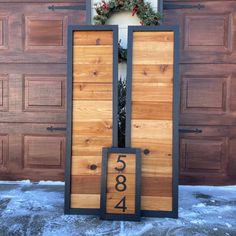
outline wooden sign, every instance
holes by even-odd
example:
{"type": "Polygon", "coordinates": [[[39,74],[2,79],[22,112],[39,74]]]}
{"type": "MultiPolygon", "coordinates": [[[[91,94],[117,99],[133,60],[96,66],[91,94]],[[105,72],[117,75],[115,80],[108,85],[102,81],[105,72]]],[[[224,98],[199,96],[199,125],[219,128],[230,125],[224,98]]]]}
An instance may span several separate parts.
{"type": "Polygon", "coordinates": [[[178,28],[169,26],[130,26],[128,29],[128,55],[127,78],[127,106],[126,129],[126,147],[138,147],[142,149],[142,171],[141,204],[142,216],[178,217],[178,117],[179,95],[178,66],[178,28]]]}
{"type": "Polygon", "coordinates": [[[101,198],[101,219],[118,220],[140,220],[140,205],[141,183],[141,154],[139,149],[127,148],[103,148],[102,173],[101,198]]]}
{"type": "Polygon", "coordinates": [[[67,121],[67,149],[66,172],[65,212],[65,213],[88,214],[100,215],[100,187],[102,154],[102,148],[108,146],[117,146],[118,129],[117,120],[117,104],[118,58],[118,26],[70,26],[68,32],[68,82],[67,87],[68,94],[67,101],[68,118],[67,121]]]}

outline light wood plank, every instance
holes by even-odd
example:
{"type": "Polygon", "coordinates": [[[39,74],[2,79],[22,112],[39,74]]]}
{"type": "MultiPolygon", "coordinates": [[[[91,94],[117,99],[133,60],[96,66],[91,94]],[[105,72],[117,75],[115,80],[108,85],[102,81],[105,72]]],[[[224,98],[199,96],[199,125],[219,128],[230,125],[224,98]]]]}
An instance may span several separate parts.
{"type": "Polygon", "coordinates": [[[135,174],[136,172],[136,155],[134,154],[113,153],[112,153],[110,153],[108,159],[108,168],[107,173],[115,174],[113,173],[125,174],[127,173],[132,174],[130,173],[135,174]],[[124,161],[125,163],[125,169],[121,171],[118,171],[114,168],[119,168],[117,169],[124,167],[124,166],[121,162],[117,162],[118,159],[121,154],[120,160],[124,161]]]}
{"type": "Polygon", "coordinates": [[[147,101],[152,102],[156,101],[163,102],[172,102],[173,94],[173,85],[168,83],[134,83],[132,86],[132,101],[140,101],[142,102],[147,101]]]}
{"type": "Polygon", "coordinates": [[[72,131],[73,135],[88,136],[108,137],[112,137],[112,120],[97,120],[93,121],[77,121],[73,122],[73,126],[72,131]]]}
{"type": "Polygon", "coordinates": [[[136,119],[153,120],[172,120],[172,115],[173,117],[172,110],[172,106],[173,106],[172,102],[139,102],[133,101],[132,104],[132,119],[136,119]]]}
{"type": "Polygon", "coordinates": [[[91,101],[79,101],[75,100],[77,101],[73,101],[73,122],[81,121],[84,120],[88,121],[97,120],[103,120],[112,119],[112,101],[95,101],[97,102],[91,101]]]}
{"type": "Polygon", "coordinates": [[[98,194],[71,194],[71,208],[92,208],[99,209],[100,207],[100,195],[98,194]]]}
{"type": "Polygon", "coordinates": [[[134,138],[132,141],[132,145],[136,147],[142,147],[142,153],[141,151],[142,158],[148,157],[149,158],[172,158],[172,142],[169,140],[159,140],[151,139],[146,139],[146,141],[144,144],[144,140],[141,138],[134,138]],[[145,149],[149,150],[150,152],[149,154],[145,155],[144,152],[145,149]]]}
{"type": "Polygon", "coordinates": [[[158,120],[132,120],[131,123],[131,137],[132,143],[136,138],[141,139],[143,139],[144,146],[147,143],[149,139],[160,140],[164,143],[172,143],[172,121],[158,120]]]}
{"type": "Polygon", "coordinates": [[[112,100],[112,83],[74,83],[73,86],[73,100],[95,100],[93,101],[100,100],[100,101],[107,100],[112,100]]]}
{"type": "Polygon", "coordinates": [[[91,176],[87,175],[72,175],[71,182],[71,193],[74,194],[98,194],[100,193],[101,185],[101,178],[100,176],[92,175],[91,176]]]}
{"type": "Polygon", "coordinates": [[[113,79],[113,70],[112,66],[97,64],[75,64],[74,62],[73,69],[73,81],[76,82],[82,82],[101,83],[105,83],[109,82],[111,83],[113,79]]]}
{"type": "Polygon", "coordinates": [[[172,32],[163,32],[147,31],[145,32],[134,32],[133,35],[133,41],[136,42],[140,42],[149,43],[153,42],[157,43],[162,42],[173,42],[174,40],[174,33],[172,32]]]}
{"type": "Polygon", "coordinates": [[[172,180],[171,176],[169,177],[144,177],[142,174],[142,184],[141,188],[142,196],[148,196],[165,197],[172,197],[172,180]]]}
{"type": "Polygon", "coordinates": [[[154,65],[146,64],[134,64],[132,68],[132,82],[135,83],[137,82],[142,83],[172,83],[173,81],[173,65],[171,64],[152,64],[154,65]]]}
{"type": "Polygon", "coordinates": [[[74,64],[98,64],[101,66],[111,66],[111,65],[113,62],[113,47],[111,46],[74,46],[73,49],[73,60],[74,64]]]}
{"type": "Polygon", "coordinates": [[[102,156],[72,156],[72,163],[71,174],[74,175],[101,175],[102,156]],[[95,165],[96,167],[96,169],[91,168],[95,165]]]}
{"type": "Polygon", "coordinates": [[[145,177],[171,177],[172,175],[172,158],[157,158],[143,157],[142,160],[142,176],[145,177]]]}
{"type": "Polygon", "coordinates": [[[144,210],[162,211],[171,211],[172,209],[172,197],[164,197],[146,196],[142,196],[141,199],[141,209],[144,210]]]}
{"type": "Polygon", "coordinates": [[[134,214],[135,212],[135,195],[133,194],[114,193],[109,193],[108,195],[107,193],[107,200],[106,211],[107,213],[122,214],[134,214]],[[114,207],[121,201],[121,200],[125,195],[125,201],[127,209],[126,209],[124,213],[123,210],[118,208],[118,209],[114,207]]]}
{"type": "Polygon", "coordinates": [[[81,45],[112,45],[113,43],[113,32],[111,31],[76,31],[78,32],[74,32],[74,42],[73,40],[74,45],[78,46],[81,45]]]}
{"type": "Polygon", "coordinates": [[[117,183],[116,178],[118,178],[117,176],[121,176],[119,177],[120,182],[125,181],[124,182],[124,183],[126,185],[120,184],[116,187],[120,190],[126,189],[125,190],[124,193],[127,194],[134,194],[135,192],[135,175],[134,173],[130,174],[131,173],[121,174],[113,174],[109,173],[107,176],[107,193],[119,193],[119,191],[117,191],[115,187],[117,183]],[[126,180],[124,181],[124,179],[121,175],[125,176],[126,180]],[[125,186],[127,187],[125,188],[124,186],[125,186]]]}
{"type": "Polygon", "coordinates": [[[102,147],[108,147],[112,146],[112,138],[110,137],[105,137],[87,136],[83,136],[75,135],[73,136],[72,147],[72,155],[77,156],[102,156],[102,147]]]}

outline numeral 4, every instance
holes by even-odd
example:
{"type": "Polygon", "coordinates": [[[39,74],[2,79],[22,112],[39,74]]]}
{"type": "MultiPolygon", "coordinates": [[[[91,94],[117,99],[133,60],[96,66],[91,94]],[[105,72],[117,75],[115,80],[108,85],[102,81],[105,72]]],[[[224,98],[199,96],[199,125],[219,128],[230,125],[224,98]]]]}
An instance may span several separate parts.
{"type": "Polygon", "coordinates": [[[116,204],[117,205],[113,208],[122,209],[123,212],[125,212],[126,208],[127,210],[126,203],[126,197],[125,196],[116,204]]]}

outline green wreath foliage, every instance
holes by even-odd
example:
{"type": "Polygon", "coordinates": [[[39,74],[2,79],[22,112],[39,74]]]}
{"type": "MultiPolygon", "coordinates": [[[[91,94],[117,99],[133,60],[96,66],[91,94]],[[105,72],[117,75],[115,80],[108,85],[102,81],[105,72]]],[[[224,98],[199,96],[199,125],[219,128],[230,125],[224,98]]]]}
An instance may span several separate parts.
{"type": "MultiPolygon", "coordinates": [[[[123,11],[131,11],[132,16],[137,15],[140,20],[140,24],[143,25],[159,25],[162,17],[160,13],[153,10],[149,2],[145,3],[144,0],[110,0],[106,2],[104,0],[99,3],[94,5],[97,7],[95,8],[97,15],[93,17],[95,25],[104,25],[111,16],[112,14],[123,11]]],[[[123,48],[120,44],[120,41],[118,46],[119,52],[119,62],[126,62],[127,60],[127,49],[123,48]]]]}
{"type": "Polygon", "coordinates": [[[161,15],[159,12],[155,12],[152,8],[149,2],[145,3],[144,0],[110,0],[106,2],[103,0],[103,1],[97,4],[95,4],[95,9],[97,14],[94,18],[94,21],[96,25],[104,25],[109,18],[110,18],[112,14],[122,11],[131,11],[133,17],[136,13],[140,20],[140,24],[143,25],[160,25],[161,15]]]}

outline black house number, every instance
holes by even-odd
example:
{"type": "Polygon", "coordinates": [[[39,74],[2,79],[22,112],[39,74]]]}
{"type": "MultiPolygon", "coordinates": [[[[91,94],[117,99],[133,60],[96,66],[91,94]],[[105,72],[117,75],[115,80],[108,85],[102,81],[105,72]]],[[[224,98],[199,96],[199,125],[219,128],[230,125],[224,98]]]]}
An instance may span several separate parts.
{"type": "MultiPolygon", "coordinates": [[[[116,183],[115,187],[116,191],[121,192],[125,191],[127,187],[125,183],[126,183],[126,177],[124,175],[120,174],[116,176],[116,183]]],[[[124,159],[127,156],[125,155],[119,155],[117,159],[117,163],[121,163],[122,165],[122,167],[115,167],[115,170],[119,172],[122,171],[124,171],[126,167],[126,163],[124,159]]],[[[117,209],[122,209],[122,210],[124,213],[127,208],[126,205],[126,196],[125,196],[113,207],[117,209]]]]}

